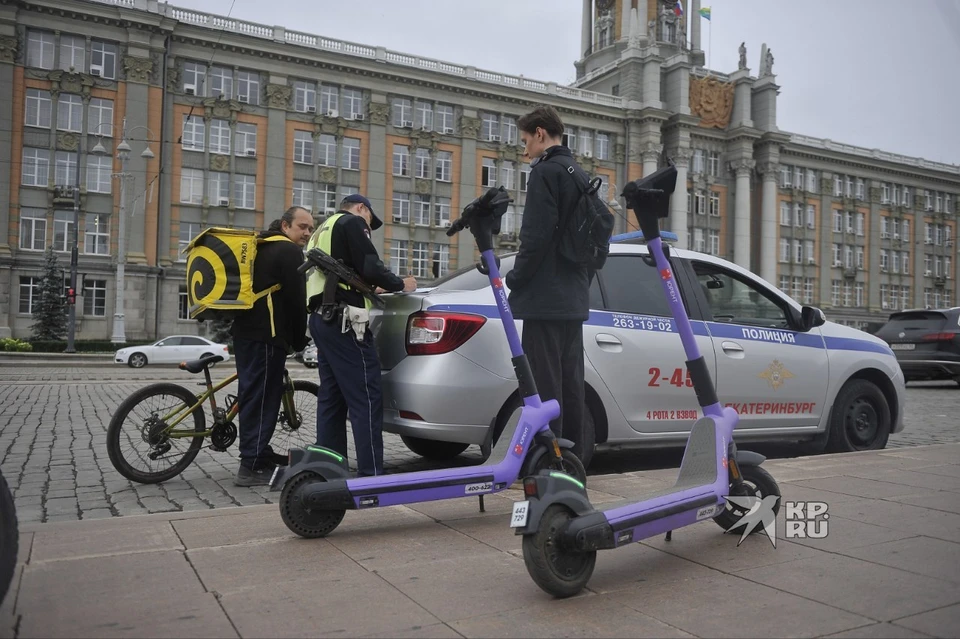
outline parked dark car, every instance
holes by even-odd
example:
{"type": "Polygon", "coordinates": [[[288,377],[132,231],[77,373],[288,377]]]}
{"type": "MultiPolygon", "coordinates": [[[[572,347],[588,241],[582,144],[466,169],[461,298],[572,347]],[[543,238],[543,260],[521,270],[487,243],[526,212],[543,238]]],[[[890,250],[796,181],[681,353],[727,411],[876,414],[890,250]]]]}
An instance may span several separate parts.
{"type": "Polygon", "coordinates": [[[948,309],[912,309],[891,314],[887,323],[875,334],[890,345],[896,356],[906,381],[933,380],[955,380],[960,386],[960,306],[948,309]]]}

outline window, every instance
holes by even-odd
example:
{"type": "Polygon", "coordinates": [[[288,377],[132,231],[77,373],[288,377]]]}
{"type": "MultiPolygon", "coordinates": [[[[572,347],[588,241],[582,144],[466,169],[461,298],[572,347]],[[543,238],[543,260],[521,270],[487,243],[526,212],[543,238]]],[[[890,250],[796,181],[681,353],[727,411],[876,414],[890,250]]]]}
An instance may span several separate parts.
{"type": "Polygon", "coordinates": [[[708,157],[708,167],[710,176],[719,177],[720,171],[720,154],[715,151],[710,151],[708,157]]]}
{"type": "Polygon", "coordinates": [[[323,134],[319,136],[318,145],[318,154],[317,161],[320,165],[327,166],[336,166],[337,148],[337,144],[335,136],[327,134],[323,134]]]}
{"type": "Polygon", "coordinates": [[[28,33],[26,66],[45,69],[53,69],[54,61],[54,57],[55,37],[53,33],[30,30],[28,33]]]}
{"type": "Polygon", "coordinates": [[[909,274],[909,252],[903,251],[901,254],[901,260],[902,270],[903,274],[909,274]]]}
{"type": "Polygon", "coordinates": [[[177,256],[177,260],[181,262],[186,261],[186,256],[183,252],[196,235],[200,233],[200,227],[199,223],[182,222],[182,220],[179,225],[178,249],[177,256]]]}
{"type": "Polygon", "coordinates": [[[230,153],[231,139],[231,133],[229,121],[221,119],[212,119],[210,122],[210,137],[209,141],[211,153],[222,154],[226,155],[230,153]]]}
{"type": "Polygon", "coordinates": [[[451,202],[450,198],[442,197],[437,197],[434,204],[434,225],[442,227],[449,226],[450,220],[450,208],[451,202]]]}
{"type": "Polygon", "coordinates": [[[209,172],[207,180],[207,193],[208,201],[210,206],[228,206],[230,194],[229,174],[225,172],[209,172]]]}
{"type": "Polygon", "coordinates": [[[780,209],[780,222],[781,226],[790,226],[790,207],[789,203],[785,202],[781,202],[780,209]]]}
{"type": "Polygon", "coordinates": [[[49,151],[45,149],[28,148],[24,147],[22,155],[22,184],[25,186],[33,186],[44,187],[48,186],[50,164],[49,155],[49,151]]]}
{"type": "MultiPolygon", "coordinates": [[[[518,142],[518,131],[515,117],[503,116],[501,123],[501,133],[505,142],[512,145],[516,145],[518,142]]],[[[589,140],[589,133],[586,138],[589,140]]]]}
{"type": "Polygon", "coordinates": [[[856,233],[859,237],[864,235],[864,213],[857,213],[855,218],[856,222],[856,233]]]}
{"type": "Polygon", "coordinates": [[[90,71],[93,75],[99,72],[100,76],[106,79],[116,79],[117,44],[96,40],[92,40],[91,45],[91,56],[90,71]]]}
{"type": "Polygon", "coordinates": [[[860,307],[864,306],[864,284],[861,282],[857,282],[855,285],[855,302],[853,306],[860,307]]]}
{"type": "Polygon", "coordinates": [[[813,302],[813,298],[814,280],[811,278],[805,278],[804,285],[803,304],[810,304],[813,302]]]}
{"type": "Polygon", "coordinates": [[[58,101],[58,113],[57,126],[58,130],[74,132],[80,132],[82,127],[83,107],[82,99],[79,95],[67,94],[60,94],[58,101]]]}
{"type": "Polygon", "coordinates": [[[220,67],[210,67],[209,72],[210,81],[209,88],[209,96],[214,97],[222,96],[230,100],[233,96],[233,74],[231,69],[220,67]]]}
{"type": "Polygon", "coordinates": [[[437,130],[442,133],[454,133],[454,110],[452,106],[446,105],[437,105],[435,111],[435,118],[437,130]]]}
{"type": "MultiPolygon", "coordinates": [[[[719,266],[696,261],[692,261],[694,269],[705,296],[714,321],[775,328],[785,328],[789,326],[786,313],[780,301],[776,300],[765,291],[719,266]]],[[[647,269],[653,272],[657,269],[647,269]]]]}
{"type": "Polygon", "coordinates": [[[794,239],[794,262],[797,264],[802,264],[804,255],[803,246],[802,241],[794,239]]]}
{"type": "Polygon", "coordinates": [[[694,196],[695,206],[695,211],[697,215],[705,215],[705,197],[703,193],[698,193],[694,196]]]}
{"type": "Polygon", "coordinates": [[[414,277],[423,278],[427,277],[430,264],[430,259],[429,243],[425,242],[413,242],[413,262],[412,273],[414,277]]]}
{"type": "Polygon", "coordinates": [[[433,130],[433,108],[432,104],[418,100],[415,102],[414,111],[414,127],[428,131],[433,130]]]}
{"type": "Polygon", "coordinates": [[[57,151],[55,157],[55,184],[59,186],[77,185],[77,153],[73,152],[57,151]]]}
{"type": "Polygon", "coordinates": [[[85,39],[81,37],[60,34],[60,53],[59,68],[66,71],[75,71],[79,73],[86,73],[85,60],[85,50],[86,46],[85,39]]]}
{"type": "Polygon", "coordinates": [[[394,127],[413,127],[413,107],[411,99],[401,98],[394,98],[392,105],[392,123],[394,127]]]}
{"type": "Polygon", "coordinates": [[[494,159],[484,157],[482,163],[481,186],[486,187],[492,187],[496,186],[497,180],[497,169],[494,159]]]}
{"type": "Polygon", "coordinates": [[[410,163],[409,154],[409,149],[407,146],[397,145],[393,145],[393,174],[400,176],[408,176],[410,163]]]}
{"type": "Polygon", "coordinates": [[[181,171],[181,189],[180,200],[182,203],[197,204],[202,204],[203,200],[203,182],[204,176],[202,170],[196,169],[183,168],[181,171]]]}
{"type": "Polygon", "coordinates": [[[861,245],[856,248],[856,265],[858,269],[864,269],[865,265],[864,258],[864,249],[861,245]]]}
{"type": "Polygon", "coordinates": [[[499,140],[499,120],[497,115],[485,113],[481,115],[482,122],[481,129],[481,140],[488,141],[495,140],[499,140]]]}
{"type": "Polygon", "coordinates": [[[55,211],[54,216],[54,234],[52,247],[54,251],[66,252],[72,249],[74,228],[73,213],[66,211],[55,211]]]}
{"type": "Polygon", "coordinates": [[[106,315],[106,280],[85,280],[83,292],[83,311],[84,315],[102,317],[106,315]]]}
{"type": "Polygon", "coordinates": [[[253,105],[259,105],[260,91],[260,81],[259,74],[255,72],[245,71],[237,71],[237,98],[240,102],[244,102],[253,105]]]}
{"type": "Polygon", "coordinates": [[[22,208],[20,219],[20,248],[26,250],[41,251],[45,249],[46,239],[46,212],[44,209],[22,208]]]}
{"type": "Polygon", "coordinates": [[[843,215],[841,211],[837,210],[833,210],[833,231],[839,233],[843,231],[843,215]]]}
{"type": "Polygon", "coordinates": [[[395,239],[391,241],[390,252],[390,262],[389,266],[391,271],[398,275],[406,275],[407,268],[408,240],[397,240],[395,239]]]}
{"type": "Polygon", "coordinates": [[[40,298],[41,278],[37,277],[26,277],[20,276],[19,303],[19,313],[24,314],[32,314],[36,305],[38,305],[40,298]]]}
{"type": "Polygon", "coordinates": [[[316,108],[316,91],[314,83],[300,81],[296,81],[293,86],[294,90],[294,107],[297,112],[315,112],[316,108]]]}
{"type": "Polygon", "coordinates": [[[183,121],[182,142],[181,146],[183,150],[204,151],[205,127],[205,123],[202,117],[184,115],[183,121]]]}
{"type": "Polygon", "coordinates": [[[431,199],[429,195],[415,195],[414,204],[414,224],[418,226],[429,226],[430,220],[431,199]]]}
{"type": "Polygon", "coordinates": [[[89,133],[99,135],[106,137],[112,137],[113,113],[114,105],[112,100],[97,98],[91,98],[88,107],[88,120],[87,124],[89,133]]]}
{"type": "Polygon", "coordinates": [[[239,175],[235,175],[234,190],[234,204],[237,208],[248,209],[254,209],[256,196],[256,177],[252,175],[239,175]]]}
{"type": "Polygon", "coordinates": [[[313,188],[310,182],[294,180],[293,185],[292,205],[302,207],[312,212],[312,204],[313,188]]]}
{"type": "Polygon", "coordinates": [[[720,199],[718,194],[714,191],[710,191],[709,198],[709,216],[720,217],[720,199]]]}
{"type": "Polygon", "coordinates": [[[184,92],[188,94],[199,95],[204,95],[204,91],[206,74],[206,68],[204,64],[188,61],[184,62],[183,73],[183,83],[184,92]]]}
{"type": "Polygon", "coordinates": [[[392,201],[393,207],[392,211],[393,221],[397,223],[408,224],[410,220],[410,203],[409,194],[401,193],[395,193],[392,201]]]}
{"type": "Polygon", "coordinates": [[[181,285],[179,288],[178,297],[178,320],[189,320],[189,300],[186,286],[181,285]]]}
{"type": "Polygon", "coordinates": [[[816,261],[814,250],[814,240],[804,240],[804,246],[807,264],[808,263],[813,265],[816,261]]]}
{"type": "Polygon", "coordinates": [[[415,164],[415,175],[417,178],[428,179],[430,178],[430,150],[421,147],[416,149],[415,164]]]}
{"type": "Polygon", "coordinates": [[[345,88],[342,91],[342,117],[348,120],[362,119],[363,113],[363,105],[362,90],[345,88]]]}
{"type": "Polygon", "coordinates": [[[294,131],[294,162],[298,163],[313,164],[313,138],[310,132],[304,131],[294,131]]]}
{"type": "Polygon", "coordinates": [[[700,228],[695,228],[693,238],[693,250],[700,252],[706,252],[706,242],[704,234],[704,230],[700,228]]]}
{"type": "Polygon", "coordinates": [[[693,159],[691,171],[694,174],[699,174],[704,172],[705,158],[705,152],[701,149],[695,149],[693,155],[693,159]]]}
{"type": "Polygon", "coordinates": [[[610,138],[608,134],[604,133],[596,133],[596,158],[604,160],[609,159],[610,147],[610,138]]]}
{"type": "Polygon", "coordinates": [[[672,313],[663,292],[658,270],[646,265],[641,257],[636,255],[610,255],[600,274],[605,298],[605,308],[610,311],[669,317],[672,313]]]}
{"type": "Polygon", "coordinates": [[[111,180],[113,157],[87,155],[86,180],[86,187],[88,192],[107,193],[111,193],[111,180]]]}
{"type": "Polygon", "coordinates": [[[513,162],[505,161],[501,163],[500,172],[500,182],[507,190],[511,191],[515,189],[516,170],[513,162]]]}
{"type": "Polygon", "coordinates": [[[780,170],[780,184],[781,188],[787,188],[791,187],[792,183],[792,174],[791,167],[785,165],[781,165],[780,170]]]}
{"type": "Polygon", "coordinates": [[[242,156],[249,155],[255,155],[257,142],[257,126],[254,124],[237,122],[235,126],[234,146],[236,155],[242,156]]]}
{"type": "Polygon", "coordinates": [[[435,167],[435,176],[438,181],[448,182],[452,182],[452,152],[446,151],[438,151],[436,156],[435,167]]]}
{"type": "Polygon", "coordinates": [[[433,278],[438,278],[447,275],[449,271],[449,246],[445,244],[434,244],[433,261],[431,271],[433,278]]]}
{"type": "Polygon", "coordinates": [[[789,239],[785,238],[780,238],[780,262],[785,263],[789,262],[790,244],[789,239]]]}
{"type": "Polygon", "coordinates": [[[709,254],[716,256],[720,256],[720,236],[719,231],[715,230],[708,231],[709,247],[709,254]]]}
{"type": "Polygon", "coordinates": [[[342,162],[343,168],[353,170],[360,170],[360,140],[356,138],[343,137],[342,162]]]}
{"type": "Polygon", "coordinates": [[[817,185],[817,176],[814,170],[808,168],[806,177],[807,183],[806,191],[815,193],[818,190],[817,185]]]}
{"type": "Polygon", "coordinates": [[[526,192],[527,188],[527,185],[531,169],[531,168],[529,163],[526,163],[521,166],[520,173],[520,192],[526,192]]]}
{"type": "Polygon", "coordinates": [[[320,112],[326,115],[335,116],[339,115],[339,94],[337,86],[321,85],[320,96],[320,112]]]}
{"type": "Polygon", "coordinates": [[[806,211],[806,224],[807,228],[811,229],[815,229],[815,207],[812,205],[808,205],[806,211]]]}
{"type": "Polygon", "coordinates": [[[41,90],[28,88],[26,91],[25,110],[25,126],[37,127],[49,129],[52,124],[52,102],[50,92],[41,90]]]}
{"type": "Polygon", "coordinates": [[[87,254],[104,255],[109,255],[109,218],[88,213],[85,217],[85,239],[84,252],[87,254]]]}

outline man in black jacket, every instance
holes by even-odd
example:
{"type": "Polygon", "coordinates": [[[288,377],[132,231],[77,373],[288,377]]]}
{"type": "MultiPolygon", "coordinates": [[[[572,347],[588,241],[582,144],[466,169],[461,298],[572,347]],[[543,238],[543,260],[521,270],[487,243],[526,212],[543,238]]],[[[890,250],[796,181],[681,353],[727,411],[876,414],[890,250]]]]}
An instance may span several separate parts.
{"type": "Polygon", "coordinates": [[[593,437],[585,437],[583,426],[585,407],[584,365],[582,323],[589,318],[589,287],[593,274],[561,257],[555,232],[559,223],[572,215],[580,193],[576,182],[566,167],[573,165],[583,178],[583,172],[573,159],[570,149],[562,145],[563,124],[556,110],[549,106],[541,106],[518,120],[518,127],[526,156],[532,160],[520,233],[520,248],[513,267],[504,280],[510,290],[509,301],[515,318],[523,321],[522,345],[530,363],[541,399],[557,399],[561,407],[561,416],[550,425],[555,434],[575,443],[573,451],[587,467],[593,453],[591,444],[586,451],[583,443],[594,441],[593,437]]]}
{"type": "Polygon", "coordinates": [[[260,236],[271,241],[258,243],[253,272],[253,291],[258,292],[279,284],[282,288],[272,293],[272,318],[266,296],[256,301],[252,308],[240,314],[234,319],[231,330],[238,375],[239,433],[240,467],[234,483],[240,486],[267,485],[276,464],[286,464],[286,457],[274,452],[269,444],[275,429],[280,409],[283,390],[282,378],[288,353],[302,350],[308,342],[306,335],[306,292],[305,277],[296,271],[304,260],[303,249],[313,231],[313,219],[309,211],[299,207],[291,207],[260,236]]]}
{"type": "MultiPolygon", "coordinates": [[[[320,382],[317,413],[317,444],[347,457],[346,420],[349,412],[356,452],[358,476],[383,475],[383,461],[381,369],[372,331],[355,313],[348,314],[357,324],[344,329],[344,311],[353,306],[361,315],[372,306],[358,291],[342,283],[337,286],[333,300],[325,300],[337,308],[331,321],[325,321],[321,315],[326,277],[316,268],[307,279],[307,297],[311,314],[309,320],[310,330],[317,348],[317,365],[320,382]]],[[[383,226],[368,199],[359,193],[344,197],[337,213],[327,218],[311,240],[308,248],[316,247],[348,266],[366,283],[389,292],[411,292],[417,288],[414,277],[400,278],[383,264],[371,239],[371,231],[383,226]]]]}

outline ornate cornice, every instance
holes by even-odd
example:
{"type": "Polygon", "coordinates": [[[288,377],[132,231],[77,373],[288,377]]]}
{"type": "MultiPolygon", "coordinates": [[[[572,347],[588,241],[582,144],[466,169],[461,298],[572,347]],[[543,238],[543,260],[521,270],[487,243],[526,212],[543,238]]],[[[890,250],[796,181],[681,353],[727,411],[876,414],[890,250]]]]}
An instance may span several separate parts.
{"type": "Polygon", "coordinates": [[[288,109],[292,93],[292,89],[289,85],[271,84],[266,84],[266,96],[267,106],[271,108],[288,109]]]}
{"type": "Polygon", "coordinates": [[[757,164],[755,160],[751,159],[741,159],[735,161],[729,162],[728,165],[729,170],[737,176],[735,177],[744,177],[750,175],[757,164]]]}
{"type": "Polygon", "coordinates": [[[144,84],[149,84],[153,78],[154,62],[151,58],[146,58],[128,55],[123,57],[122,63],[126,80],[132,82],[144,84]]]}

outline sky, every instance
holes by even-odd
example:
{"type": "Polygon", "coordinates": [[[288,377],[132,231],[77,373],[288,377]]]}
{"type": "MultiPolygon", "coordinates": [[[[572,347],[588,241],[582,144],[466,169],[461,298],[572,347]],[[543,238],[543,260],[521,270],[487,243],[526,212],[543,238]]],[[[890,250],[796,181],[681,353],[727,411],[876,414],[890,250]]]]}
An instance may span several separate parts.
{"type": "MultiPolygon", "coordinates": [[[[712,9],[712,20],[701,19],[702,48],[707,52],[709,68],[726,73],[736,71],[740,41],[746,42],[748,68],[757,76],[762,43],[771,48],[779,88],[777,126],[783,131],[952,164],[960,164],[960,0],[700,0],[712,9]]],[[[339,39],[540,80],[568,84],[575,80],[574,62],[580,55],[582,0],[350,0],[346,2],[318,0],[170,0],[173,5],[339,39]]]]}

